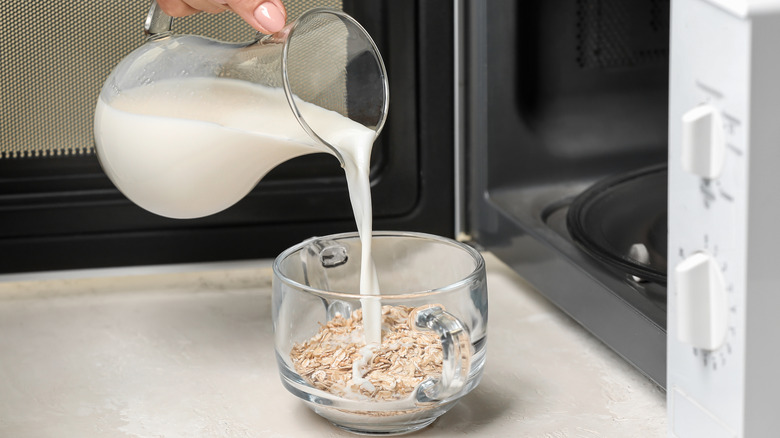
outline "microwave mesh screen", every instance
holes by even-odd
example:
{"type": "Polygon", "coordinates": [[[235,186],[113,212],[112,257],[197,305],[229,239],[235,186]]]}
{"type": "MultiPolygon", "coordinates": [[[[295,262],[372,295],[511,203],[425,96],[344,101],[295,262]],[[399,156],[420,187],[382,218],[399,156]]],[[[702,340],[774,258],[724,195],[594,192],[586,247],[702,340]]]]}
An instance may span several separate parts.
{"type": "Polygon", "coordinates": [[[666,62],[668,55],[669,15],[669,0],[634,1],[622,0],[577,0],[576,32],[577,30],[577,64],[583,68],[623,68],[638,67],[666,62]]]}
{"type": "MultiPolygon", "coordinates": [[[[93,118],[96,101],[103,83],[113,67],[126,55],[144,42],[143,26],[150,4],[148,0],[126,0],[115,2],[59,2],[54,10],[49,2],[24,2],[0,10],[0,108],[2,112],[2,126],[0,130],[0,159],[94,154],[93,118]]],[[[235,14],[228,12],[214,15],[205,13],[173,20],[173,32],[198,34],[226,41],[245,41],[254,37],[255,31],[235,14]]],[[[342,0],[285,0],[289,20],[293,20],[305,10],[315,7],[342,9],[342,0]]]]}

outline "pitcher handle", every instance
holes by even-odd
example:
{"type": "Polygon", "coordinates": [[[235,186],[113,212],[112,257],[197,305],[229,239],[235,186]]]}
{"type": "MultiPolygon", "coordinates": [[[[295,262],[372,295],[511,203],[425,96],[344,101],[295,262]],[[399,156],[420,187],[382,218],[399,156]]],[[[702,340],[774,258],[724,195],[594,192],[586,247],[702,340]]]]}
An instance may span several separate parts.
{"type": "Polygon", "coordinates": [[[417,402],[424,403],[444,400],[460,392],[467,382],[469,375],[472,355],[470,337],[465,327],[459,320],[439,306],[434,305],[417,310],[410,315],[411,322],[416,329],[431,330],[438,334],[442,343],[443,357],[442,375],[438,378],[429,378],[420,384],[415,395],[417,402]]]}
{"type": "Polygon", "coordinates": [[[152,0],[149,12],[144,24],[144,32],[147,36],[152,37],[156,35],[165,34],[171,32],[173,18],[164,12],[156,0],[152,0]]]}

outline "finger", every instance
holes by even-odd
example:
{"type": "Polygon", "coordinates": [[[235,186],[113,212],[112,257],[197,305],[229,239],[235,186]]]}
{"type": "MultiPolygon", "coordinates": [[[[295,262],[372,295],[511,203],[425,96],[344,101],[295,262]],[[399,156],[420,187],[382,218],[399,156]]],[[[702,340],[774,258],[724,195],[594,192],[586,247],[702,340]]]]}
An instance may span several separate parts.
{"type": "Polygon", "coordinates": [[[182,0],[188,4],[191,8],[209,13],[215,14],[223,11],[229,9],[223,3],[217,0],[182,0]]]}
{"type": "Polygon", "coordinates": [[[200,11],[190,6],[182,0],[157,0],[157,3],[166,14],[172,17],[182,17],[191,15],[200,11]]]}
{"type": "Polygon", "coordinates": [[[286,10],[281,0],[226,0],[231,9],[244,19],[248,23],[253,27],[263,33],[270,34],[277,32],[284,27],[286,20],[286,10]]]}
{"type": "Polygon", "coordinates": [[[210,13],[219,13],[229,8],[224,5],[225,1],[215,0],[158,0],[158,3],[164,12],[170,16],[175,17],[182,17],[194,14],[198,12],[203,11],[210,13]]]}

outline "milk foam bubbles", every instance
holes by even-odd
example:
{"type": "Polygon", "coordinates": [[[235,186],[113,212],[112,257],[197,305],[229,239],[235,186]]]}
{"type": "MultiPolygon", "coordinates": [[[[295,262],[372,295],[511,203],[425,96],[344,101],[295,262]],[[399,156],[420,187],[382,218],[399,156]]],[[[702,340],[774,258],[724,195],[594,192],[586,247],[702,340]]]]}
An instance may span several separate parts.
{"type": "MultiPolygon", "coordinates": [[[[109,102],[99,99],[95,116],[95,134],[97,151],[103,169],[115,185],[134,203],[159,215],[175,218],[195,218],[217,213],[238,202],[274,167],[292,158],[310,153],[331,151],[310,138],[300,125],[290,109],[282,89],[275,89],[224,78],[189,78],[163,81],[124,91],[109,102]]],[[[364,328],[367,344],[378,344],[381,339],[381,303],[373,295],[380,294],[371,252],[372,214],[369,172],[371,150],[375,136],[374,131],[337,113],[303,102],[296,102],[314,131],[336,148],[343,157],[350,197],[362,245],[360,289],[367,296],[362,300],[364,328]]]]}

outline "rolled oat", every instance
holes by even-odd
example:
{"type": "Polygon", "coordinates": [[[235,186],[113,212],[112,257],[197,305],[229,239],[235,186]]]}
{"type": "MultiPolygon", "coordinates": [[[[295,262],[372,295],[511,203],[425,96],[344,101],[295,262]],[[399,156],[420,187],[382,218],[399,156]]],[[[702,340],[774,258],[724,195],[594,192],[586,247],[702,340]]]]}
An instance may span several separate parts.
{"type": "Polygon", "coordinates": [[[402,399],[411,394],[415,387],[429,377],[441,376],[443,352],[439,337],[434,332],[417,330],[410,326],[409,318],[415,308],[404,306],[382,306],[382,340],[381,345],[366,347],[363,339],[362,312],[359,308],[346,318],[339,314],[322,326],[311,339],[293,347],[290,355],[297,373],[317,388],[347,398],[385,401],[402,399]]]}

